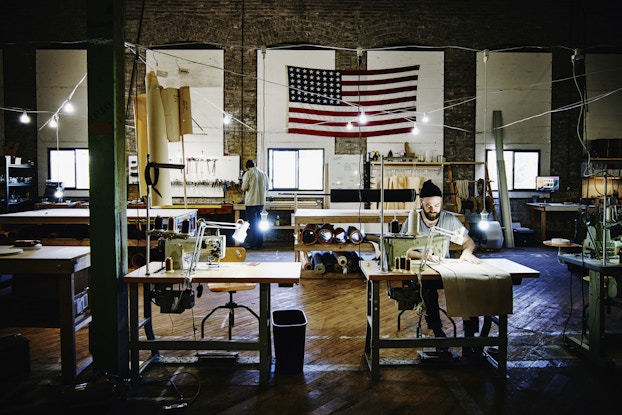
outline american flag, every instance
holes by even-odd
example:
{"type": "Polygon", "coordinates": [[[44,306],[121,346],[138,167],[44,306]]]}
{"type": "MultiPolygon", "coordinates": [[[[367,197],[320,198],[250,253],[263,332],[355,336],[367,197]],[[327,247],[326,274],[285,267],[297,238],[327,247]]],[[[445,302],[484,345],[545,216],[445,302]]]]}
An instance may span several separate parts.
{"type": "Polygon", "coordinates": [[[316,69],[288,66],[289,98],[288,133],[336,137],[372,137],[408,133],[412,131],[413,123],[416,119],[416,96],[418,81],[419,65],[405,67],[376,70],[334,70],[316,69]],[[359,116],[362,111],[365,115],[367,122],[359,124],[359,116]]]}

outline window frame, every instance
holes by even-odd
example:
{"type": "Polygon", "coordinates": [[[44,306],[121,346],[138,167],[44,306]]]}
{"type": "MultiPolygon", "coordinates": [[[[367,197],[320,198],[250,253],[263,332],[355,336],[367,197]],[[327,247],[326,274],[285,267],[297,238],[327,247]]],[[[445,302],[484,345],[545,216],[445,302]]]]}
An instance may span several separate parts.
{"type": "MultiPolygon", "coordinates": [[[[507,168],[508,161],[506,157],[506,153],[511,153],[512,158],[511,162],[512,166],[511,183],[508,183],[508,191],[532,191],[536,190],[536,183],[535,177],[540,175],[542,175],[541,168],[541,159],[542,153],[540,149],[529,150],[517,149],[504,149],[504,158],[507,168]],[[538,163],[537,172],[534,178],[532,187],[526,188],[517,188],[513,186],[516,181],[516,153],[535,153],[538,157],[538,163]]],[[[494,162],[496,172],[496,149],[486,149],[486,165],[489,166],[494,162]],[[490,157],[491,154],[495,157],[490,157]]],[[[491,185],[492,191],[498,191],[498,182],[496,186],[491,185]]],[[[497,182],[497,178],[495,178],[493,182],[497,182]]],[[[490,173],[490,168],[487,169],[490,173]]],[[[494,179],[488,177],[492,180],[494,179]]],[[[506,175],[507,177],[507,170],[506,175]]]]}
{"type": "Polygon", "coordinates": [[[308,148],[297,148],[275,147],[273,148],[268,148],[267,152],[268,166],[268,175],[270,179],[270,189],[274,191],[284,191],[307,192],[323,192],[325,184],[325,172],[324,166],[326,162],[326,150],[320,147],[308,148]],[[300,189],[300,179],[301,175],[300,166],[300,160],[299,153],[302,151],[320,151],[322,155],[322,164],[320,173],[321,175],[321,187],[317,189],[300,189]],[[296,153],[296,158],[295,163],[296,167],[295,176],[295,186],[285,188],[275,187],[274,182],[276,176],[273,161],[275,152],[292,152],[296,153]]]}
{"type": "Polygon", "coordinates": [[[48,148],[48,177],[51,181],[58,182],[63,182],[63,186],[65,190],[90,190],[90,178],[89,178],[87,187],[78,186],[81,181],[77,177],[84,177],[83,174],[86,174],[86,177],[89,177],[89,163],[86,163],[86,171],[84,172],[79,168],[81,156],[77,152],[86,152],[86,157],[89,158],[89,149],[80,147],[70,148],[48,148]],[[75,186],[70,186],[63,180],[59,177],[57,177],[58,171],[54,171],[55,169],[52,162],[53,153],[58,151],[59,153],[66,152],[74,152],[74,164],[73,173],[75,186]]]}

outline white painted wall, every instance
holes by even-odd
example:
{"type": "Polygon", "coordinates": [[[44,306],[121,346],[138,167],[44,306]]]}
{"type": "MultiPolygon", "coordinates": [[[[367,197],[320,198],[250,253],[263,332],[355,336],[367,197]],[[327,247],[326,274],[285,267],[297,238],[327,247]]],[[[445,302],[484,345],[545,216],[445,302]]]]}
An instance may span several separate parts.
{"type": "MultiPolygon", "coordinates": [[[[476,161],[485,161],[485,148],[493,150],[495,139],[492,131],[493,111],[502,111],[504,149],[509,150],[521,149],[528,150],[540,150],[541,175],[548,175],[550,167],[551,141],[551,115],[552,57],[551,53],[520,53],[500,52],[490,54],[486,64],[483,59],[483,53],[477,53],[476,96],[476,161]]],[[[476,169],[476,179],[484,177],[484,167],[479,165],[476,169]]]]}
{"type": "Polygon", "coordinates": [[[612,55],[586,54],[585,59],[585,64],[587,95],[588,103],[586,117],[586,140],[622,138],[622,119],[620,111],[622,107],[622,55],[612,55]]]}
{"type": "MultiPolygon", "coordinates": [[[[37,50],[36,57],[37,114],[38,137],[37,141],[38,175],[38,195],[43,195],[46,179],[48,179],[48,148],[56,149],[58,143],[58,148],[88,148],[88,78],[79,85],[72,97],[71,101],[75,109],[74,114],[67,114],[61,110],[57,129],[44,125],[70,95],[87,72],[87,57],[86,50],[37,50]]],[[[88,197],[88,191],[75,191],[67,190],[64,198],[81,197],[88,197]]]]}

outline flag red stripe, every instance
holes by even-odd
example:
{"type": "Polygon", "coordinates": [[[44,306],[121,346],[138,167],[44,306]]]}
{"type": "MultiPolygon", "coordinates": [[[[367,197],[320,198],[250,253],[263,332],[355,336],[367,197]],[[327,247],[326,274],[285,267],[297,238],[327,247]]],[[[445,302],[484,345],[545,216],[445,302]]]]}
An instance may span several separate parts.
{"type": "MultiPolygon", "coordinates": [[[[327,110],[322,110],[307,108],[300,108],[292,107],[290,109],[290,113],[310,114],[318,116],[337,117],[358,117],[359,113],[357,107],[350,107],[354,109],[351,111],[341,111],[337,110],[333,111],[327,110]]],[[[391,111],[371,111],[366,113],[367,116],[372,116],[374,115],[391,113],[391,111]]],[[[416,106],[412,106],[408,107],[403,107],[399,109],[399,112],[416,111],[416,106]]]]}
{"type": "MultiPolygon", "coordinates": [[[[342,121],[343,122],[337,122],[317,120],[302,118],[290,117],[288,122],[292,123],[324,126],[329,127],[345,127],[346,123],[342,121]]],[[[364,127],[369,127],[381,125],[387,125],[394,124],[400,122],[412,122],[412,121],[402,117],[398,117],[389,119],[373,121],[369,121],[362,125],[359,126],[364,127]]],[[[353,127],[358,128],[359,124],[353,120],[352,123],[353,127]]]]}
{"type": "Polygon", "coordinates": [[[307,135],[331,137],[343,138],[372,137],[400,134],[407,134],[412,132],[412,128],[403,128],[391,129],[376,131],[357,131],[341,132],[337,133],[329,131],[324,131],[310,130],[299,128],[290,128],[287,132],[294,134],[303,134],[307,135]]]}

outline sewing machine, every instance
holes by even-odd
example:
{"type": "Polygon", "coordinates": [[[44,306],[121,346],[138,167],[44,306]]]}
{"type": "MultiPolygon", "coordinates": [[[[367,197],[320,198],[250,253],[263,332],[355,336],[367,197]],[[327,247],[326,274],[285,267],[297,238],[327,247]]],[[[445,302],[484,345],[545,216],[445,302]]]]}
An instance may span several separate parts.
{"type": "Polygon", "coordinates": [[[181,269],[186,270],[189,268],[199,237],[201,240],[199,247],[199,261],[210,263],[217,263],[225,256],[226,250],[226,235],[205,235],[201,237],[197,236],[180,239],[175,238],[165,240],[165,258],[172,258],[173,264],[173,269],[181,269]]]}
{"type": "Polygon", "coordinates": [[[600,206],[597,211],[587,211],[581,214],[580,218],[580,222],[586,229],[586,236],[583,242],[583,253],[587,258],[603,259],[604,256],[610,263],[619,263],[619,253],[622,246],[622,236],[611,237],[611,230],[622,224],[622,205],[613,204],[606,207],[600,206]]]}
{"type": "Polygon", "coordinates": [[[417,250],[424,251],[429,241],[430,243],[429,247],[431,254],[443,257],[447,251],[449,242],[448,238],[443,235],[434,235],[430,238],[426,235],[409,236],[405,235],[393,235],[384,237],[385,253],[389,270],[393,271],[398,270],[410,270],[410,261],[406,257],[407,250],[417,250]]]}

